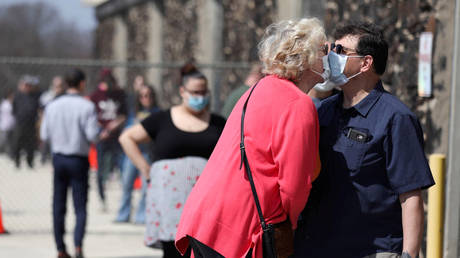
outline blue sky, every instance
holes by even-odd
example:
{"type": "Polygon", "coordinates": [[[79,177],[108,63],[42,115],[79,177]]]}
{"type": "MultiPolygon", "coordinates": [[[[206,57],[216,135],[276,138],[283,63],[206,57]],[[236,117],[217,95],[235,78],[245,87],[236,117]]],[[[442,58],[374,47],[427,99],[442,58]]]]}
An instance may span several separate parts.
{"type": "Polygon", "coordinates": [[[1,0],[0,4],[0,8],[5,5],[16,3],[24,3],[45,2],[55,7],[58,11],[63,19],[67,21],[74,21],[77,26],[82,29],[86,30],[90,30],[95,28],[97,23],[96,19],[94,15],[94,10],[92,7],[84,5],[80,0],[1,0]]]}

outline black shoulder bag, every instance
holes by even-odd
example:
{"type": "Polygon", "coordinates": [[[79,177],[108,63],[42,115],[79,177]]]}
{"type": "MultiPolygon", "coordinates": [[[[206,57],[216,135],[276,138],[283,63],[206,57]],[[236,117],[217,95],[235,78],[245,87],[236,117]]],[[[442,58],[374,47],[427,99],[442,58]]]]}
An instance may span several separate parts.
{"type": "Polygon", "coordinates": [[[255,186],[246,153],[244,142],[244,119],[248,101],[257,84],[251,89],[248,97],[245,102],[243,107],[241,119],[241,138],[240,143],[241,157],[240,170],[244,162],[245,168],[250,184],[263,232],[262,238],[263,256],[265,258],[276,258],[287,257],[292,254],[293,236],[292,230],[289,219],[284,222],[277,224],[267,224],[264,218],[255,186]],[[279,228],[280,230],[274,230],[279,228]],[[280,242],[286,242],[284,243],[278,243],[280,242]]]}

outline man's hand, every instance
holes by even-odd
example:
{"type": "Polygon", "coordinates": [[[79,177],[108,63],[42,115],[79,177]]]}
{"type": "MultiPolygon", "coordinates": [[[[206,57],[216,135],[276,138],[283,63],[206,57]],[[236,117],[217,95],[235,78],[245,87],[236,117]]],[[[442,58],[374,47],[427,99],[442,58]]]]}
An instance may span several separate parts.
{"type": "Polygon", "coordinates": [[[103,141],[104,140],[108,139],[110,135],[110,131],[106,129],[102,130],[99,136],[99,139],[103,141]]]}

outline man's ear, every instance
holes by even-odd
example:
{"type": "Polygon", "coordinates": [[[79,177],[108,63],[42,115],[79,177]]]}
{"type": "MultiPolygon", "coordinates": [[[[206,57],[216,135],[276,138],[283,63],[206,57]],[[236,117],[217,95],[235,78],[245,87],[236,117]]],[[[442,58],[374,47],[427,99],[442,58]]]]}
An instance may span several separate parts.
{"type": "Polygon", "coordinates": [[[86,81],[84,80],[82,81],[80,81],[78,89],[83,92],[85,91],[86,85],[86,81]]]}
{"type": "Polygon", "coordinates": [[[373,57],[371,55],[367,55],[363,57],[362,61],[362,65],[361,72],[363,72],[374,71],[373,62],[373,57]]]}

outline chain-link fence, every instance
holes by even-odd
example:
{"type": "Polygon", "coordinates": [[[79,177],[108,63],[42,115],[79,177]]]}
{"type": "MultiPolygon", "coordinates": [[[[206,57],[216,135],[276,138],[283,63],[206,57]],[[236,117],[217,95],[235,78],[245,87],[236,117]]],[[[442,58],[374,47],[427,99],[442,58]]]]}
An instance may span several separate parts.
{"type": "MultiPolygon", "coordinates": [[[[138,62],[123,62],[103,60],[82,60],[60,59],[0,57],[0,97],[4,97],[8,90],[12,90],[16,89],[20,77],[25,74],[38,76],[40,82],[38,86],[38,91],[45,91],[49,86],[53,77],[57,75],[62,75],[68,70],[75,67],[82,69],[87,74],[87,93],[91,92],[95,88],[100,71],[105,68],[112,69],[120,87],[128,91],[132,91],[132,84],[137,74],[145,77],[147,84],[154,86],[159,99],[160,106],[166,108],[179,101],[178,88],[177,88],[180,83],[180,68],[185,64],[181,62],[158,63],[138,62]]],[[[219,111],[224,100],[231,90],[242,83],[250,68],[251,64],[246,62],[226,62],[222,63],[202,64],[196,64],[198,68],[208,77],[213,97],[213,111],[219,111]]]]}
{"type": "MultiPolygon", "coordinates": [[[[128,93],[132,91],[132,83],[137,75],[143,76],[147,84],[154,86],[159,104],[161,108],[167,108],[180,102],[178,91],[180,68],[184,63],[160,63],[156,64],[143,62],[123,62],[92,60],[77,60],[26,58],[0,57],[0,96],[2,100],[11,92],[16,92],[20,78],[24,75],[36,76],[40,81],[33,91],[37,98],[50,87],[53,77],[64,74],[72,68],[78,67],[84,71],[87,77],[87,86],[85,94],[89,94],[95,90],[97,81],[101,70],[107,68],[112,69],[119,85],[128,93]]],[[[40,120],[38,119],[33,128],[21,128],[29,134],[29,141],[20,154],[22,160],[17,164],[11,154],[11,147],[0,154],[0,206],[2,210],[3,222],[8,230],[14,232],[32,233],[51,232],[52,169],[49,157],[42,160],[38,138],[38,131],[40,120]],[[26,160],[26,152],[29,148],[33,149],[34,160],[30,165],[26,160]]],[[[197,64],[198,68],[208,77],[212,96],[212,108],[213,112],[219,112],[223,102],[231,90],[242,83],[250,68],[250,63],[217,63],[215,64],[197,64]]],[[[112,179],[108,181],[107,190],[113,192],[108,194],[110,210],[115,218],[119,199],[121,186],[118,173],[112,173],[112,179]]],[[[90,202],[92,194],[97,199],[96,190],[95,173],[91,173],[90,186],[90,202]]],[[[16,145],[9,140],[15,140],[15,136],[9,135],[6,141],[11,146],[16,145]]],[[[69,200],[67,205],[71,207],[73,203],[69,200]]],[[[72,214],[72,207],[67,213],[72,214]]],[[[24,106],[28,103],[19,103],[24,106]]]]}

